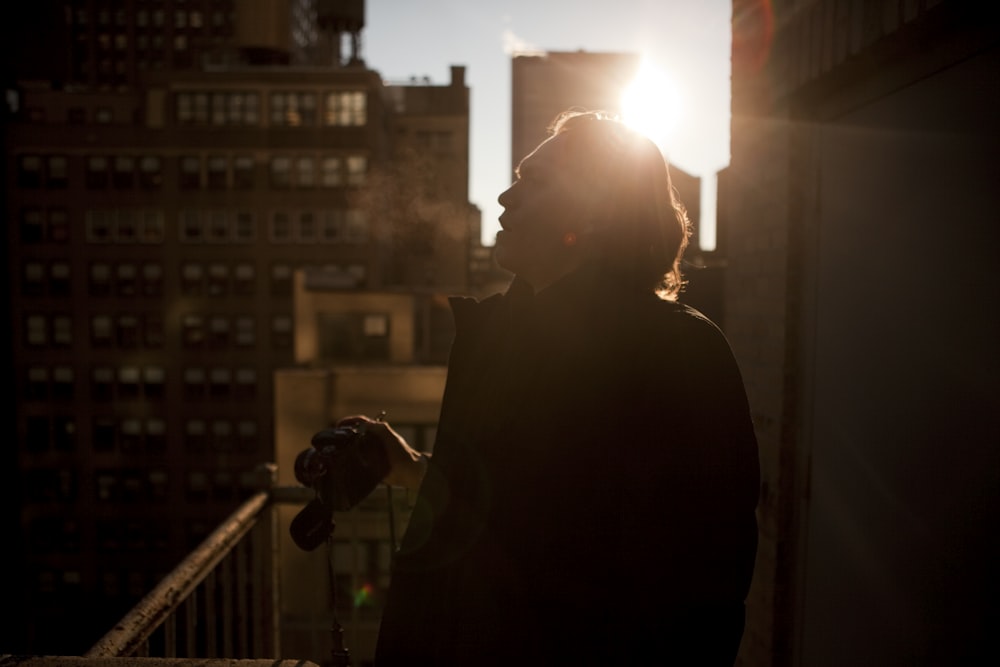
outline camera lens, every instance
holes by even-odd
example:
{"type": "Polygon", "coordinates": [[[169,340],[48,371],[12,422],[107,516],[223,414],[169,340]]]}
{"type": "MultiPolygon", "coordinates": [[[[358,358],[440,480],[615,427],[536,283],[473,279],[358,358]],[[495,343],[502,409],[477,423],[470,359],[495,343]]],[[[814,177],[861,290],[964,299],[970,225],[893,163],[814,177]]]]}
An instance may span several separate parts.
{"type": "Polygon", "coordinates": [[[311,447],[300,452],[296,458],[294,466],[294,473],[297,480],[304,486],[311,487],[317,478],[322,475],[323,469],[317,470],[317,468],[322,468],[322,462],[318,460],[317,453],[315,449],[311,447]]]}

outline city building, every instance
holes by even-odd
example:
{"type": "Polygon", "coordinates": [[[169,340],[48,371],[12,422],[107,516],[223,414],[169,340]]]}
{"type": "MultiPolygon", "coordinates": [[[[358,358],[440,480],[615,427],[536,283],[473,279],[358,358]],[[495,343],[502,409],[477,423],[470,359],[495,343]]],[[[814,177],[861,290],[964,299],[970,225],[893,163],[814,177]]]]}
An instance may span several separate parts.
{"type": "MultiPolygon", "coordinates": [[[[472,292],[473,257],[481,255],[478,210],[468,202],[469,93],[462,66],[453,66],[451,82],[388,84],[360,56],[363,2],[193,0],[189,2],[61,2],[60,11],[32,9],[46,60],[13,59],[6,65],[5,188],[8,328],[4,355],[12,384],[5,485],[17,491],[10,517],[14,559],[8,605],[25,650],[79,655],[254,489],[255,468],[275,459],[275,370],[296,366],[295,275],[302,268],[322,269],[323,284],[351,292],[401,291],[413,283],[425,291],[472,292]],[[425,179],[411,180],[417,166],[425,179]]],[[[333,360],[389,364],[397,320],[366,312],[341,313],[322,322],[332,341],[320,351],[333,360]]],[[[440,363],[446,352],[449,320],[430,306],[418,317],[408,364],[440,363]]]]}
{"type": "Polygon", "coordinates": [[[1000,66],[1000,28],[989,4],[947,0],[922,2],[813,0],[772,2],[733,2],[732,159],[719,184],[727,237],[726,330],[744,374],[761,450],[760,546],[739,665],[905,665],[987,664],[995,653],[1000,466],[998,462],[1000,367],[996,344],[1000,321],[993,299],[1000,292],[996,268],[1000,211],[995,157],[1000,146],[1000,97],[995,79],[1000,66]]]}

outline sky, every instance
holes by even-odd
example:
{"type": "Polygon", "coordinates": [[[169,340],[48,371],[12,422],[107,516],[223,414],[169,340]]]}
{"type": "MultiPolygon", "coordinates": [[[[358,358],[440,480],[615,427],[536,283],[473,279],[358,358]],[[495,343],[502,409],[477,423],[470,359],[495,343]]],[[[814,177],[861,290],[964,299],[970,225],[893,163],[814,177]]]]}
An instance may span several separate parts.
{"type": "MultiPolygon", "coordinates": [[[[428,77],[433,85],[448,85],[451,65],[464,65],[471,98],[469,200],[482,210],[483,243],[493,245],[501,208],[495,199],[509,185],[511,162],[510,134],[511,58],[515,52],[574,51],[639,53],[656,75],[656,84],[643,90],[661,94],[660,108],[676,109],[675,117],[658,130],[646,129],[674,166],[703,179],[703,189],[710,198],[714,195],[714,174],[729,163],[730,39],[731,0],[453,0],[366,0],[366,26],[362,34],[362,54],[367,64],[390,83],[408,82],[411,77],[428,77]],[[662,95],[668,95],[669,104],[662,104],[662,95]]],[[[707,200],[702,196],[702,224],[714,225],[714,216],[705,213],[707,200]]]]}

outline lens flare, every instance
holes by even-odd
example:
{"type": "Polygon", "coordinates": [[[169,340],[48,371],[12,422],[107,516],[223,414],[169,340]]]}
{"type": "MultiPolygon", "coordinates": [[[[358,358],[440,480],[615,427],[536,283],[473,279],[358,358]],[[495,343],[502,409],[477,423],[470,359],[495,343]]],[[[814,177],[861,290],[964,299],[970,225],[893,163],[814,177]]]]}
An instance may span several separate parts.
{"type": "Polygon", "coordinates": [[[374,589],[373,585],[369,583],[365,583],[362,587],[355,592],[354,597],[354,607],[357,608],[373,604],[374,589]]]}
{"type": "Polygon", "coordinates": [[[658,144],[664,144],[676,128],[682,116],[681,98],[677,86],[665,73],[654,66],[647,60],[643,60],[635,79],[623,90],[622,101],[623,121],[635,130],[644,134],[658,144]]]}

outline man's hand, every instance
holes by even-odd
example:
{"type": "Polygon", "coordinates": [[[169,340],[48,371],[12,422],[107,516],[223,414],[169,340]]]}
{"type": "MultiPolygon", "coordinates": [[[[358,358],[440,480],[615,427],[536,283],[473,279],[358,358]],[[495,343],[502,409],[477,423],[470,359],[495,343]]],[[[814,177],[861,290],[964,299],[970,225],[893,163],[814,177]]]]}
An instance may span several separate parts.
{"type": "Polygon", "coordinates": [[[384,447],[389,465],[389,471],[382,481],[387,485],[403,487],[414,490],[418,489],[426,472],[428,455],[416,451],[393,429],[385,422],[376,420],[363,415],[352,415],[339,420],[336,426],[364,427],[365,431],[379,438],[384,447]]]}

